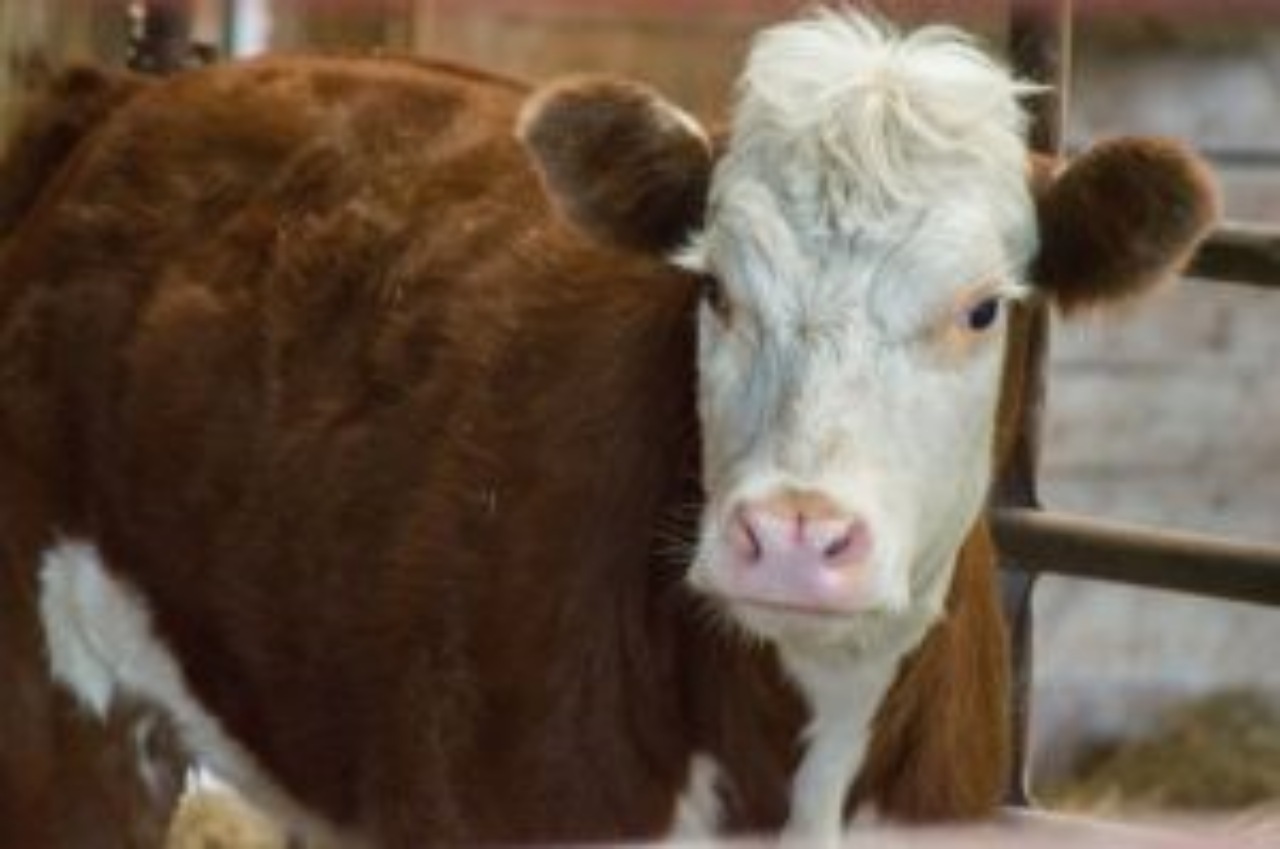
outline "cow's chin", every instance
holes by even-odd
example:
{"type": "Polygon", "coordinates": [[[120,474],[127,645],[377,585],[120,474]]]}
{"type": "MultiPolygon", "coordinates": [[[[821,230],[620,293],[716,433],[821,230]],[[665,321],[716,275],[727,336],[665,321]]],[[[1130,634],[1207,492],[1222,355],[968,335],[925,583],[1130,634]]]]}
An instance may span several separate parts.
{"type": "Polygon", "coordinates": [[[885,622],[893,618],[894,612],[886,607],[870,608],[856,612],[823,612],[789,608],[772,604],[764,605],[751,601],[724,599],[727,614],[740,628],[753,637],[773,643],[780,648],[797,650],[839,648],[859,649],[874,641],[872,635],[879,632],[885,622]]]}
{"type": "Polygon", "coordinates": [[[764,640],[783,648],[859,648],[875,641],[875,635],[910,606],[909,594],[904,581],[902,586],[882,576],[874,576],[855,592],[822,604],[741,592],[717,579],[714,566],[700,568],[696,565],[690,574],[690,582],[696,591],[711,601],[724,617],[749,637],[764,640]]]}

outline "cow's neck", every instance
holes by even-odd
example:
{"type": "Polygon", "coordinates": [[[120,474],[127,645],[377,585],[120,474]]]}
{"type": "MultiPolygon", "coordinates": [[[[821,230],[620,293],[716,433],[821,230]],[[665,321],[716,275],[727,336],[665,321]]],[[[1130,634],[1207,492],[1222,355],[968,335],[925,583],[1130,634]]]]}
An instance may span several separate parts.
{"type": "MultiPolygon", "coordinates": [[[[681,641],[692,728],[690,770],[683,804],[708,795],[721,807],[713,811],[700,810],[700,825],[712,820],[721,833],[758,833],[786,828],[792,836],[823,840],[839,837],[848,794],[863,762],[877,708],[896,677],[900,659],[914,647],[935,617],[922,612],[877,624],[876,633],[857,649],[779,650],[744,637],[722,623],[708,628],[713,618],[695,602],[689,620],[696,633],[694,639],[681,641]],[[705,793],[706,775],[714,774],[716,793],[705,793]]],[[[682,837],[713,837],[712,832],[681,832],[682,837]]]]}
{"type": "Polygon", "coordinates": [[[804,697],[811,717],[804,733],[804,754],[791,782],[789,812],[784,831],[786,836],[830,846],[841,840],[850,791],[863,763],[874,731],[873,724],[884,697],[896,679],[901,661],[916,647],[939,616],[948,581],[940,579],[951,574],[951,568],[924,571],[937,576],[915,606],[890,618],[871,621],[858,641],[847,645],[815,646],[783,646],[780,651],[782,665],[804,697]]]}
{"type": "Polygon", "coordinates": [[[895,675],[901,653],[844,661],[833,659],[823,660],[807,657],[786,659],[785,666],[796,680],[810,707],[811,719],[805,731],[806,744],[803,757],[792,781],[788,815],[784,832],[788,837],[807,840],[832,841],[840,837],[848,793],[862,763],[869,744],[874,716],[895,675]]]}

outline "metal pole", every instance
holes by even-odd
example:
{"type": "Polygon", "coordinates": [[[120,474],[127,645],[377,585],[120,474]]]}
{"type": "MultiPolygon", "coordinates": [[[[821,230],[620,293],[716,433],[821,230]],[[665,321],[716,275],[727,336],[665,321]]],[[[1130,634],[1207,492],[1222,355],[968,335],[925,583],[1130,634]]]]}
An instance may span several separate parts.
{"type": "Polygon", "coordinates": [[[154,74],[168,74],[201,64],[207,59],[207,47],[192,42],[193,17],[193,0],[146,0],[130,4],[129,10],[132,21],[132,33],[128,66],[135,71],[154,74]]]}
{"type": "Polygon", "coordinates": [[[1188,276],[1263,287],[1280,288],[1280,229],[1265,226],[1227,223],[1221,226],[1202,244],[1186,272],[1188,276]]]}
{"type": "MultiPolygon", "coordinates": [[[[1068,97],[1066,88],[1070,68],[1072,0],[1011,0],[1009,37],[1011,62],[1016,73],[1051,88],[1028,105],[1031,116],[1030,141],[1033,151],[1054,156],[1060,154],[1068,97]]],[[[1039,508],[1037,473],[1039,465],[1043,412],[1046,394],[1045,376],[1049,347],[1049,318],[1047,308],[1040,306],[1025,318],[1022,331],[1011,338],[1008,357],[1021,357],[1023,382],[1020,393],[1020,416],[1010,454],[996,482],[992,501],[1002,507],[1039,508]]],[[[1027,748],[1033,663],[1033,592],[1036,574],[1016,567],[1005,553],[1000,554],[1002,596],[1011,640],[1011,704],[1012,766],[1006,803],[1024,807],[1031,802],[1027,776],[1027,748]]]]}
{"type": "Polygon", "coordinates": [[[1006,508],[995,511],[993,530],[1000,549],[1015,559],[1018,568],[1082,578],[1117,582],[1248,603],[1280,606],[1280,547],[1188,533],[1157,530],[1141,526],[1054,512],[1006,508]]]}

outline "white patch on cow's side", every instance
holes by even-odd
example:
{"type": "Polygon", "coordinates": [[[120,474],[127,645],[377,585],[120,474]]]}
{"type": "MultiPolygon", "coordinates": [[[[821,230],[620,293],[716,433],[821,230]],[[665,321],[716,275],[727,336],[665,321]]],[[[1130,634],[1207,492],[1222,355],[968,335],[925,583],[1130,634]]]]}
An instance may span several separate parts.
{"type": "Polygon", "coordinates": [[[707,754],[697,753],[691,759],[685,788],[677,802],[668,838],[672,842],[708,840],[716,836],[723,823],[724,810],[721,794],[722,770],[714,758],[707,754]]]}
{"type": "Polygon", "coordinates": [[[310,833],[332,837],[335,830],[317,820],[267,777],[252,756],[226,733],[217,719],[202,707],[188,688],[178,663],[154,631],[146,604],[140,595],[122,579],[107,572],[94,545],[64,540],[42,554],[40,610],[52,676],[98,717],[106,717],[116,696],[126,695],[162,709],[170,716],[184,744],[204,765],[274,815],[310,833]]]}

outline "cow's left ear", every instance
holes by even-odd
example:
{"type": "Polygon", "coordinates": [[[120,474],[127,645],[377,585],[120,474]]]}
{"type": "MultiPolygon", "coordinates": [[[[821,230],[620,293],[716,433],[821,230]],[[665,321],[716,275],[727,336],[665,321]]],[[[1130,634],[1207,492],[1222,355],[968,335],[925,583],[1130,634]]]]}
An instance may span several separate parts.
{"type": "Polygon", "coordinates": [[[694,119],[645,85],[602,77],[581,77],[548,84],[529,99],[521,113],[517,134],[530,153],[551,197],[570,221],[594,237],[616,245],[653,254],[667,254],[677,249],[702,222],[712,166],[712,151],[707,136],[694,119]]]}
{"type": "Polygon", "coordinates": [[[1064,312],[1136,296],[1181,270],[1220,213],[1217,192],[1207,167],[1192,152],[1172,141],[1149,138],[1122,138],[1098,144],[1056,174],[1045,173],[1044,163],[1037,163],[1041,173],[1032,176],[1036,185],[1041,245],[1030,276],[1037,288],[1047,292],[1064,312]]]}

